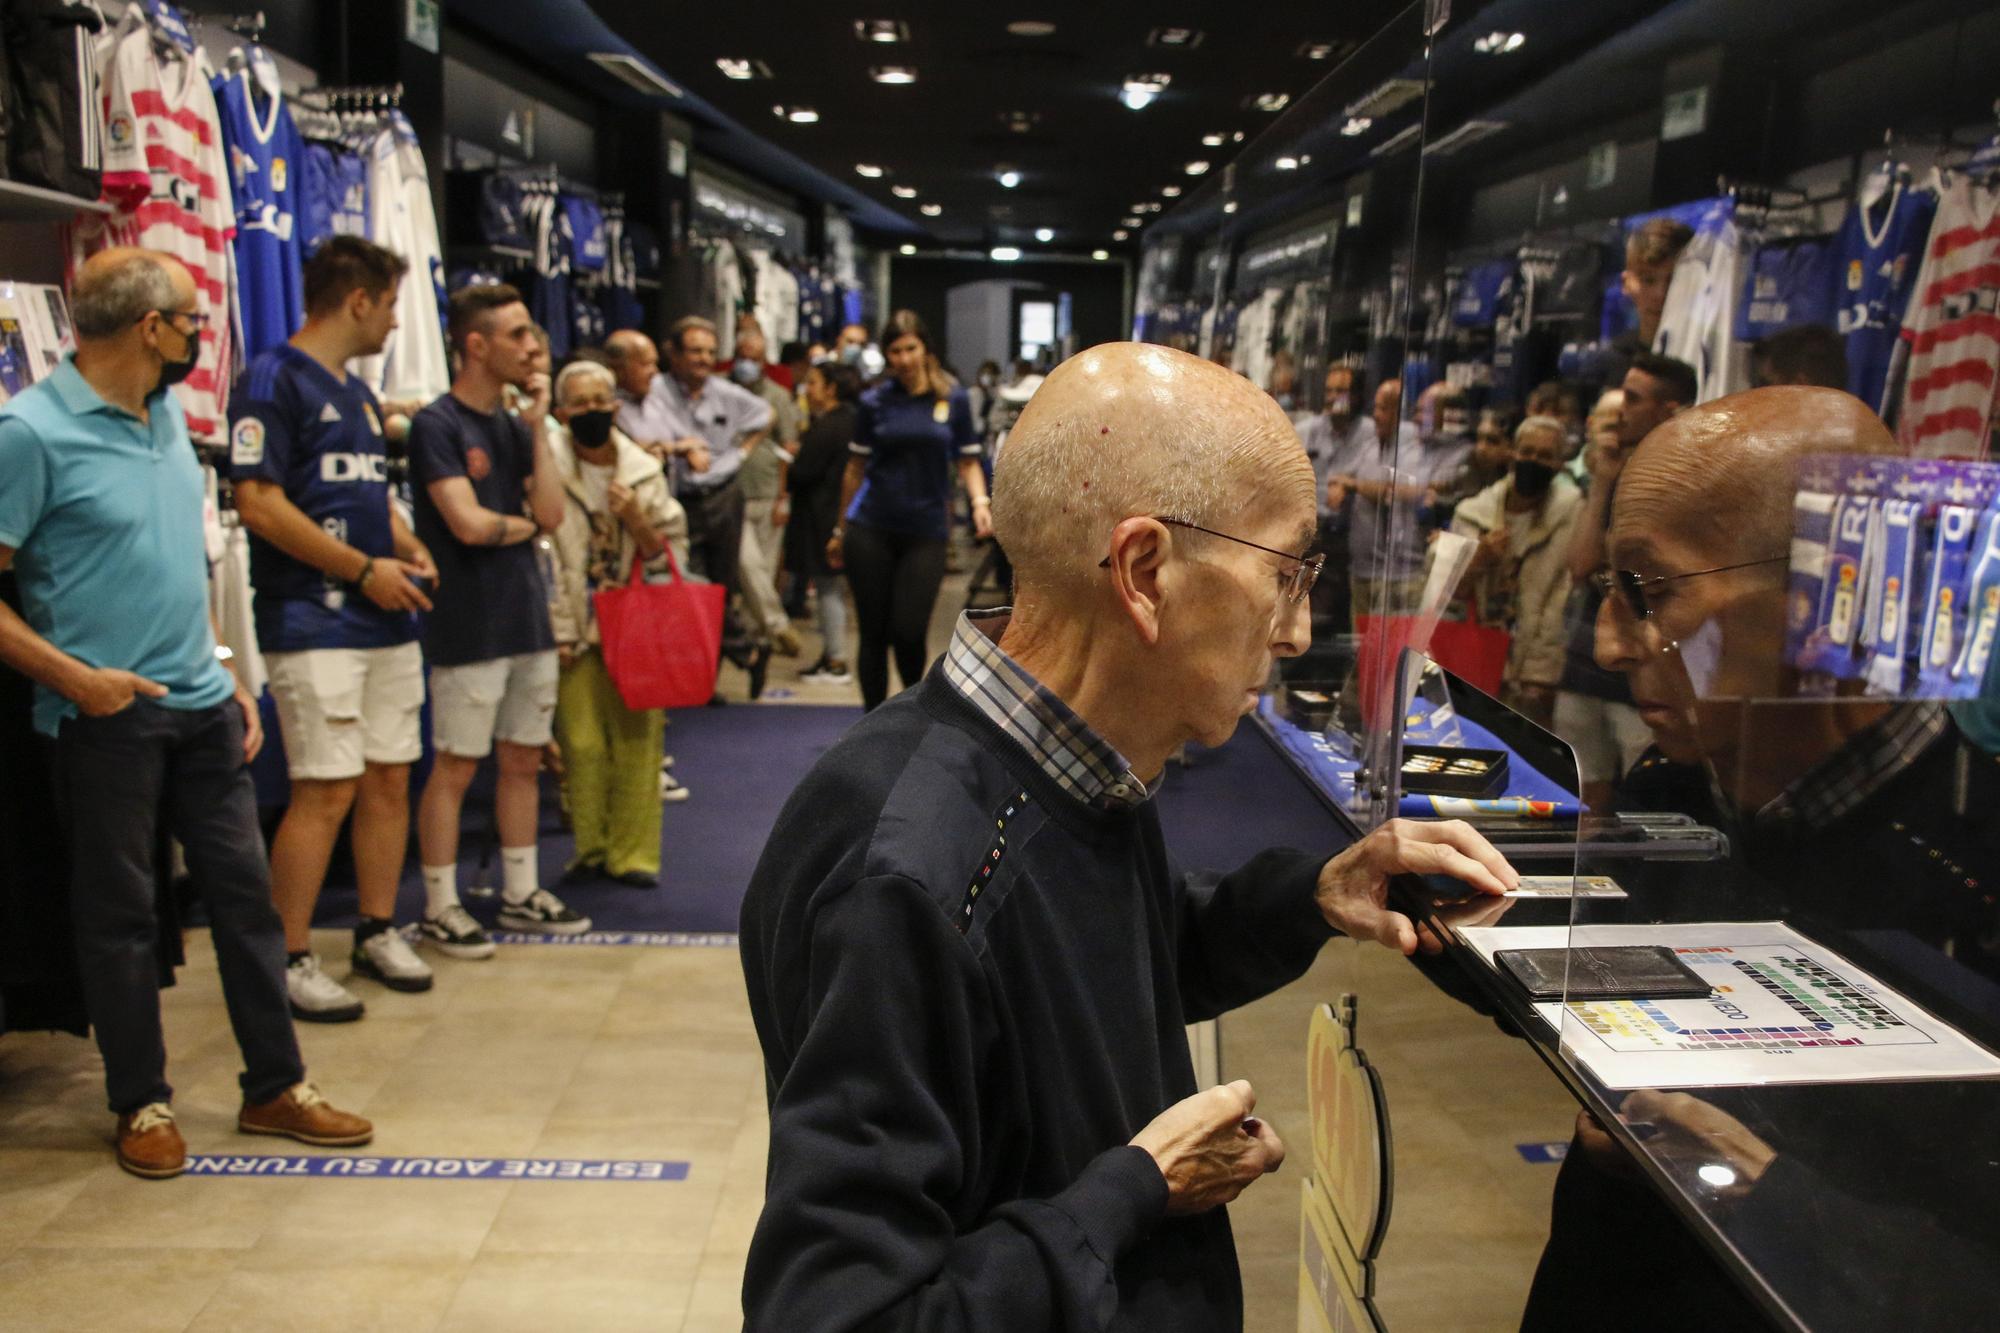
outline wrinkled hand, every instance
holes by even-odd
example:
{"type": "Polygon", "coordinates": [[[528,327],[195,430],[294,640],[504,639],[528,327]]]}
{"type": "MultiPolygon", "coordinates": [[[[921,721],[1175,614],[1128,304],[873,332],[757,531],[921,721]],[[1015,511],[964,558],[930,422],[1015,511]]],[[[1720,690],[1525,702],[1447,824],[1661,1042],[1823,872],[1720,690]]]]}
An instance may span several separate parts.
{"type": "Polygon", "coordinates": [[[374,572],[361,591],[371,601],[382,609],[393,612],[430,611],[433,604],[423,591],[410,581],[410,577],[420,573],[419,566],[393,558],[376,558],[371,563],[374,572]]]}
{"type": "Polygon", "coordinates": [[[90,717],[103,717],[122,712],[138,697],[153,699],[165,697],[169,692],[167,687],[128,671],[111,668],[94,668],[81,678],[69,696],[83,714],[90,717]]]}
{"type": "Polygon", "coordinates": [[[1499,895],[1519,886],[1519,875],[1481,835],[1464,821],[1434,822],[1394,818],[1327,862],[1320,874],[1315,898],[1327,922],[1348,937],[1377,942],[1409,956],[1421,947],[1428,953],[1440,952],[1443,943],[1428,931],[1421,934],[1407,916],[1387,906],[1389,880],[1398,874],[1445,875],[1464,881],[1480,894],[1499,895]]]}
{"type": "Polygon", "coordinates": [[[1260,1177],[1277,1170],[1286,1156],[1284,1144],[1269,1126],[1251,1116],[1257,1099],[1249,1082],[1240,1080],[1189,1097],[1161,1113],[1130,1142],[1151,1154],[1168,1185],[1168,1215],[1194,1215],[1231,1202],[1260,1177]]]}
{"type": "Polygon", "coordinates": [[[244,760],[246,764],[253,762],[264,745],[264,734],[259,707],[256,702],[239,683],[234,693],[235,701],[242,711],[244,722],[244,760]]]}
{"type": "Polygon", "coordinates": [[[619,482],[613,481],[607,489],[607,506],[612,514],[630,527],[642,527],[645,523],[645,516],[635,491],[619,482]]]}

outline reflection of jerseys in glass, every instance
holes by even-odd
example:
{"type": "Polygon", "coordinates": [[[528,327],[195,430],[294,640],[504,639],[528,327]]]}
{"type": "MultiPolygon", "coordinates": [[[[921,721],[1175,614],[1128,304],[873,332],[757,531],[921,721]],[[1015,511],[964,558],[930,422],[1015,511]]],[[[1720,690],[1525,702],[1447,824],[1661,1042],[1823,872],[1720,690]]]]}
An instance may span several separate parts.
{"type": "Polygon", "coordinates": [[[1503,312],[1503,300],[1514,266],[1512,262],[1502,260],[1479,265],[1467,271],[1461,279],[1453,295],[1451,314],[1452,321],[1461,328],[1489,328],[1503,312]]]}
{"type": "Polygon", "coordinates": [[[1883,411],[1890,366],[1937,202],[1937,196],[1898,181],[1871,200],[1867,186],[1850,209],[1834,246],[1838,330],[1845,335],[1850,391],[1878,412],[1883,411]]]}
{"type": "Polygon", "coordinates": [[[212,85],[230,169],[231,192],[236,212],[235,256],[244,355],[250,358],[284,341],[304,322],[299,215],[304,147],[283,99],[256,96],[248,69],[216,78],[212,85]]]}
{"type": "Polygon", "coordinates": [[[1756,341],[1793,327],[1813,324],[1832,325],[1835,315],[1834,246],[1818,239],[1762,246],[1752,256],[1737,313],[1735,336],[1742,341],[1756,341]]]}
{"type": "Polygon", "coordinates": [[[1897,439],[1912,456],[1984,457],[2000,371],[2000,191],[1979,186],[1963,174],[1955,174],[1942,188],[1924,259],[1911,296],[1902,335],[1909,346],[1909,362],[1897,439]]]}

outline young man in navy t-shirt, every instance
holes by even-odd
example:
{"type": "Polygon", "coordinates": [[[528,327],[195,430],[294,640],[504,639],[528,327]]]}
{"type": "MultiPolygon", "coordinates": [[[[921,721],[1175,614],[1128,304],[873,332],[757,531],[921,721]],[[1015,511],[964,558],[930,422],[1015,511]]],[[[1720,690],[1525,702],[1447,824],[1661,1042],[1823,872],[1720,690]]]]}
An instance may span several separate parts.
{"type": "Polygon", "coordinates": [[[514,287],[489,284],[464,287],[451,296],[450,336],[458,367],[451,391],[424,408],[412,421],[409,442],[417,533],[436,554],[442,584],[436,607],[425,623],[424,647],[431,665],[434,765],[419,806],[419,844],[427,901],[423,931],[444,953],[465,958],[491,957],[494,945],[459,903],[456,882],[460,820],[465,793],[482,759],[497,748],[496,814],[503,864],[501,924],[512,930],[565,934],[585,932],[591,924],[538,884],[538,779],[542,753],[552,737],[559,670],[546,584],[532,542],[561,523],[565,499],[545,428],[550,399],[549,376],[536,368],[540,345],[527,307],[514,287]],[[503,410],[503,390],[510,384],[528,393],[519,417],[503,410]]]}
{"type": "Polygon", "coordinates": [[[240,511],[250,532],[257,637],[267,661],[291,778],[290,802],[271,847],[274,896],[285,926],[288,992],[294,1016],[310,1022],[360,1018],[364,1004],[321,969],[311,949],[310,926],[329,858],[349,810],[361,913],[352,951],[352,970],[399,991],[429,989],[432,973],[391,925],[407,837],[409,767],[421,754],[422,662],[413,612],[431,607],[424,586],[437,575],[430,553],[399,517],[391,501],[381,411],[368,386],[344,369],[351,358],[378,353],[396,324],[395,305],[405,263],[397,254],[357,237],[327,239],[304,268],[306,322],[289,340],[254,357],[231,397],[231,471],[240,511]]]}

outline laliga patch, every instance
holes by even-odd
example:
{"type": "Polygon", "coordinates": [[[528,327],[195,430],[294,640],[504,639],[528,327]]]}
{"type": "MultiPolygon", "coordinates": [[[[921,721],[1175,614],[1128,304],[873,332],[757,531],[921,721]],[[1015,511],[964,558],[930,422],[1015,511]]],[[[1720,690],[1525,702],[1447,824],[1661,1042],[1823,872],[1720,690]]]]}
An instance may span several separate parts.
{"type": "Polygon", "coordinates": [[[134,130],[132,119],[127,115],[121,113],[113,115],[109,120],[107,127],[108,138],[114,147],[127,147],[133,142],[134,130]]]}
{"type": "Polygon", "coordinates": [[[237,422],[231,433],[231,458],[233,465],[252,467],[261,465],[265,451],[265,428],[261,420],[254,417],[244,417],[237,422]]]}

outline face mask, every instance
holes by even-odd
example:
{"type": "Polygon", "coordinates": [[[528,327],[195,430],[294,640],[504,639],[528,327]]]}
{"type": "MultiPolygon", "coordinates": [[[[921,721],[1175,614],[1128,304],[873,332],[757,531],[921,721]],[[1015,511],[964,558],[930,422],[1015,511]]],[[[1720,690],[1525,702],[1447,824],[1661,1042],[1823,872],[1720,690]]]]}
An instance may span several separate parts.
{"type": "Polygon", "coordinates": [[[1536,460],[1520,459],[1513,464],[1513,485],[1516,493],[1527,498],[1538,498],[1547,493],[1555,477],[1556,469],[1550,465],[1536,460]]]}
{"type": "Polygon", "coordinates": [[[1352,401],[1350,396],[1345,394],[1337,394],[1329,397],[1327,404],[1327,411],[1330,416],[1341,417],[1351,415],[1352,409],[1352,401]]]}
{"type": "Polygon", "coordinates": [[[1450,438],[1461,438],[1470,434],[1470,420],[1461,414],[1446,413],[1440,419],[1440,434],[1450,438]]]}
{"type": "Polygon", "coordinates": [[[570,418],[568,425],[573,438],[580,446],[593,449],[602,447],[609,440],[615,414],[609,411],[587,411],[577,413],[570,418]]]}
{"type": "Polygon", "coordinates": [[[763,376],[762,364],[753,358],[744,357],[736,360],[731,369],[732,378],[738,383],[747,387],[756,384],[763,376]]]}
{"type": "Polygon", "coordinates": [[[199,335],[186,336],[184,357],[178,360],[164,359],[155,392],[184,381],[193,372],[199,357],[199,335]]]}
{"type": "Polygon", "coordinates": [[[865,348],[859,344],[850,343],[842,346],[839,352],[839,360],[844,364],[852,366],[860,364],[865,348]]]}

